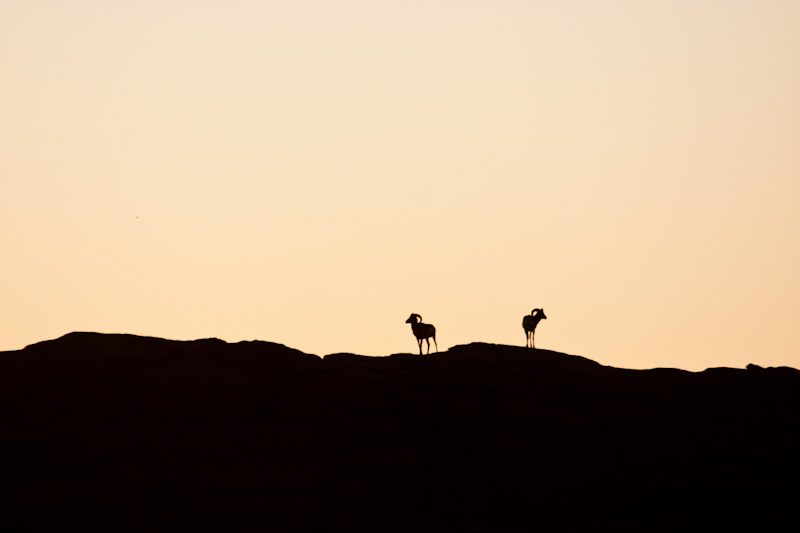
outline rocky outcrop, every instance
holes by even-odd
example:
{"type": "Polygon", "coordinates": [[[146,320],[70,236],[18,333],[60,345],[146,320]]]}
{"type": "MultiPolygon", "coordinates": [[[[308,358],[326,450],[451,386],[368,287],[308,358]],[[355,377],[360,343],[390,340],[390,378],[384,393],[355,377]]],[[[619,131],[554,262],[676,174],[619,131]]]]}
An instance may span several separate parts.
{"type": "Polygon", "coordinates": [[[405,353],[373,358],[341,353],[320,357],[268,342],[227,343],[214,339],[185,342],[132,336],[77,333],[0,355],[0,446],[4,460],[0,477],[0,515],[6,528],[47,530],[73,523],[87,529],[168,530],[187,527],[238,530],[526,531],[538,528],[566,530],[608,529],[669,530],[691,526],[732,530],[751,527],[773,531],[796,524],[800,462],[800,372],[792,368],[712,369],[697,373],[673,369],[629,370],[606,367],[585,358],[548,351],[477,343],[422,357],[405,353]]]}

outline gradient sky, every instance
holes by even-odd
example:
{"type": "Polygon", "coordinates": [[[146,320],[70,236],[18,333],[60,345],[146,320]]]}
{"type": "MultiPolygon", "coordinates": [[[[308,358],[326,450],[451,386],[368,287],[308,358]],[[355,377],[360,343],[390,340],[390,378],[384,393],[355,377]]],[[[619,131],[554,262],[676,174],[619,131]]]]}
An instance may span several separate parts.
{"type": "Polygon", "coordinates": [[[417,350],[406,319],[413,311],[437,326],[440,349],[475,341],[523,345],[522,316],[541,306],[549,317],[537,327],[536,346],[581,355],[608,365],[632,368],[675,367],[692,370],[748,364],[800,366],[800,2],[772,0],[444,0],[128,1],[0,0],[0,295],[0,350],[13,350],[76,330],[129,333],[179,339],[269,340],[320,355],[343,351],[375,356],[417,350]]]}

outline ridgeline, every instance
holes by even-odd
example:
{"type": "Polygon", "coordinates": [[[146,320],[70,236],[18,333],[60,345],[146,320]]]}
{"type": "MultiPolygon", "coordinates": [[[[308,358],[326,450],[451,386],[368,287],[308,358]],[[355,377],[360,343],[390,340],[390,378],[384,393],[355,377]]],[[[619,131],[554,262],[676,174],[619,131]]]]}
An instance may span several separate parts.
{"type": "Polygon", "coordinates": [[[672,531],[683,529],[793,531],[800,518],[800,371],[789,368],[710,369],[696,373],[674,369],[628,370],[604,366],[585,358],[550,351],[476,343],[425,356],[398,354],[378,358],[336,353],[322,358],[269,342],[178,341],[123,335],[76,333],[0,355],[0,526],[1,530],[46,531],[77,526],[84,530],[371,531],[436,531],[629,530],[672,531]]]}

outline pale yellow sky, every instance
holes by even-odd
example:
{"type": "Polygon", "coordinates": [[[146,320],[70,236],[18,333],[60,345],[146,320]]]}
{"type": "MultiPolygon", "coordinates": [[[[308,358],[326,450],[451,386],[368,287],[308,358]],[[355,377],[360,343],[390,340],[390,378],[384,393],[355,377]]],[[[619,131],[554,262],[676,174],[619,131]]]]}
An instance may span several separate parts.
{"type": "Polygon", "coordinates": [[[344,351],[376,356],[417,349],[406,319],[413,311],[437,326],[440,349],[475,341],[524,345],[521,317],[540,306],[549,316],[537,329],[537,346],[590,357],[604,364],[631,368],[800,365],[800,2],[792,0],[467,1],[463,0],[329,1],[96,1],[0,0],[0,220],[2,231],[0,350],[12,350],[76,330],[129,333],[179,339],[269,340],[321,355],[344,351]]]}

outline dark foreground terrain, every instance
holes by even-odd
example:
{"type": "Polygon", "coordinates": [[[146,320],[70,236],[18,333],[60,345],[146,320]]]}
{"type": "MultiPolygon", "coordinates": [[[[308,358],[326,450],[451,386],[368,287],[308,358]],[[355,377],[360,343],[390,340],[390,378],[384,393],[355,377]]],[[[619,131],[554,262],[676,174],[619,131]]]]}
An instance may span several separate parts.
{"type": "Polygon", "coordinates": [[[794,531],[800,517],[800,371],[788,368],[712,369],[698,373],[669,369],[634,371],[602,366],[588,359],[548,351],[482,344],[463,346],[425,357],[403,354],[375,359],[342,353],[321,358],[267,342],[226,343],[215,339],[182,342],[132,336],[75,333],[16,352],[0,353],[0,531],[104,530],[333,531],[474,531],[713,530],[794,531]]]}

